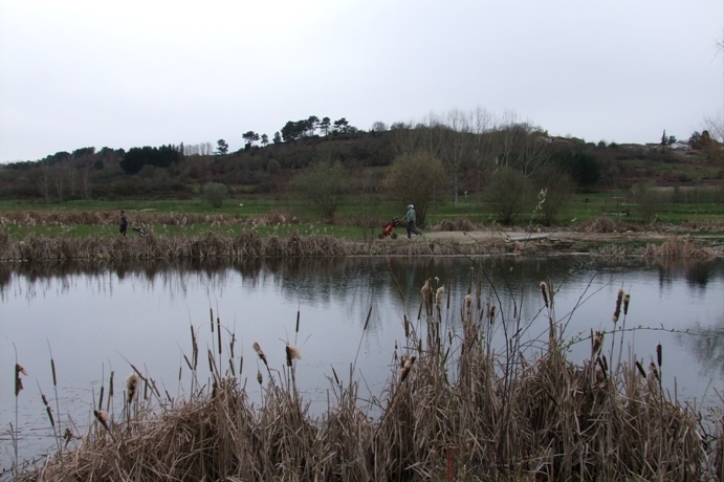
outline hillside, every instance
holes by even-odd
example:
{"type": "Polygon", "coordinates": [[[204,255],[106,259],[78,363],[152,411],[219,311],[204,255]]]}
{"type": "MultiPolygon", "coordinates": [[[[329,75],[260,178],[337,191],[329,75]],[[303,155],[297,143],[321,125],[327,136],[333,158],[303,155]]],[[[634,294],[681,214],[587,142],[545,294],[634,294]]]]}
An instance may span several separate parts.
{"type": "Polygon", "coordinates": [[[251,140],[244,149],[231,153],[212,152],[210,144],[192,146],[176,145],[123,149],[85,147],[71,152],[58,152],[39,160],[0,165],[0,200],[33,200],[55,203],[78,199],[95,200],[144,199],[189,199],[199,194],[205,184],[213,182],[228,185],[232,197],[267,196],[283,198],[289,194],[289,180],[319,160],[338,160],[345,169],[346,179],[344,190],[348,194],[371,193],[385,195],[383,181],[388,167],[399,154],[420,150],[432,151],[443,163],[447,177],[440,180],[440,189],[451,196],[476,193],[484,189],[492,173],[503,163],[523,172],[531,179],[546,166],[570,177],[578,192],[599,192],[626,189],[642,181],[659,187],[714,186],[724,185],[724,163],[709,151],[692,149],[685,145],[622,145],[586,142],[575,138],[552,138],[543,131],[521,124],[478,134],[457,131],[445,126],[398,127],[390,130],[368,132],[356,130],[304,136],[259,146],[251,140]]]}

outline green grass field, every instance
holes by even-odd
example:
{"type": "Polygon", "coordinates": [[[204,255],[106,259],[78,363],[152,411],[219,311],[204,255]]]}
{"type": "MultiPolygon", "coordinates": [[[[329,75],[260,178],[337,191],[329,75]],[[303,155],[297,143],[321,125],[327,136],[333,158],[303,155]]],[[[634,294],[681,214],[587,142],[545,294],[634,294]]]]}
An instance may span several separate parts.
{"type": "MultiPolygon", "coordinates": [[[[262,236],[274,234],[284,237],[296,231],[303,235],[323,234],[355,240],[371,239],[377,236],[386,222],[396,216],[403,217],[406,203],[394,201],[354,197],[345,198],[339,204],[333,223],[324,223],[302,204],[268,198],[228,199],[221,208],[214,208],[200,199],[188,200],[70,201],[59,204],[45,204],[37,202],[0,201],[0,214],[21,211],[34,211],[49,215],[77,212],[99,212],[112,217],[123,208],[127,212],[132,225],[135,218],[144,215],[196,214],[213,216],[221,214],[238,219],[256,218],[272,213],[283,213],[288,220],[296,218],[294,223],[282,223],[255,227],[262,236]]],[[[688,192],[680,193],[661,193],[655,205],[656,221],[664,223],[681,224],[687,221],[724,222],[724,202],[720,201],[723,194],[717,191],[688,192]],[[675,198],[680,202],[669,202],[675,198]]],[[[562,226],[604,216],[618,221],[639,222],[643,220],[640,207],[632,203],[626,193],[576,194],[556,216],[556,225],[562,226]]],[[[3,229],[15,239],[21,239],[30,234],[49,236],[113,238],[119,234],[115,224],[100,225],[16,224],[7,223],[3,229]]],[[[442,200],[431,203],[425,223],[427,228],[444,220],[468,219],[475,223],[491,224],[496,221],[486,205],[473,198],[461,196],[457,205],[451,200],[442,200]]],[[[210,232],[233,237],[250,226],[233,223],[213,226],[205,222],[178,225],[158,223],[146,226],[148,230],[162,236],[200,236],[210,232]]],[[[523,225],[538,222],[532,204],[514,219],[516,224],[523,225]]]]}

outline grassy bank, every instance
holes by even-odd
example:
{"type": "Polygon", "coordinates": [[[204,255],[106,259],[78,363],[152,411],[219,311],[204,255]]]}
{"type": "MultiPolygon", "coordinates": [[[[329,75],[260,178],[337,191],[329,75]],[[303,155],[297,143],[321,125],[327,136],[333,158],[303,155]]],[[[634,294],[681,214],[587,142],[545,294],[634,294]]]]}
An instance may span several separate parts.
{"type": "MultiPolygon", "coordinates": [[[[650,222],[653,218],[664,223],[680,224],[693,221],[705,222],[721,220],[724,215],[724,188],[711,186],[691,187],[676,188],[650,188],[645,198],[638,197],[629,189],[596,193],[574,194],[555,215],[556,224],[562,226],[601,217],[609,217],[618,222],[650,222]]],[[[302,201],[255,195],[247,197],[228,200],[218,209],[198,198],[189,200],[77,200],[46,204],[38,201],[0,201],[0,216],[9,216],[16,212],[30,211],[51,214],[91,212],[110,216],[115,223],[120,208],[131,214],[132,222],[142,222],[132,217],[139,215],[196,215],[242,219],[259,218],[283,212],[288,218],[295,217],[306,224],[322,222],[302,201]]],[[[407,202],[371,195],[347,196],[342,197],[337,207],[333,224],[348,225],[352,221],[369,218],[385,222],[394,217],[404,215],[407,202]]],[[[427,214],[427,224],[434,225],[444,220],[467,219],[474,223],[493,223],[496,219],[488,204],[476,196],[461,195],[456,205],[451,198],[443,197],[434,199],[427,214]]],[[[537,218],[533,215],[538,199],[526,204],[521,213],[514,217],[516,224],[526,224],[537,218]]]]}
{"type": "MultiPolygon", "coordinates": [[[[314,416],[296,384],[297,370],[310,369],[297,361],[294,347],[267,352],[254,343],[253,361],[238,355],[237,336],[227,331],[218,318],[210,317],[211,347],[199,347],[199,333],[191,329],[191,345],[179,374],[190,391],[180,400],[158,390],[152,376],[135,370],[121,393],[100,394],[93,425],[84,434],[71,434],[68,445],[36,471],[24,473],[17,479],[43,481],[88,480],[296,480],[300,481],[439,480],[504,480],[508,481],[559,480],[724,480],[724,427],[719,419],[703,420],[696,409],[661,389],[667,366],[663,347],[650,347],[649,363],[638,357],[622,363],[623,331],[590,334],[591,357],[578,364],[566,358],[568,344],[554,310],[555,294],[549,283],[541,283],[540,313],[550,322],[547,338],[529,341],[525,335],[526,320],[496,308],[494,288],[484,287],[484,273],[471,273],[468,292],[462,307],[451,306],[445,291],[431,278],[422,288],[419,314],[403,317],[405,336],[390,355],[390,374],[383,391],[368,396],[353,364],[348,373],[329,372],[329,403],[323,413],[314,416]],[[245,378],[261,385],[263,398],[251,400],[245,388],[245,378]],[[495,330],[504,332],[506,350],[496,352],[490,344],[495,330]],[[459,311],[461,324],[456,328],[443,323],[445,310],[459,311]]],[[[610,305],[616,321],[625,327],[629,302],[636,303],[623,292],[610,305]]]]}

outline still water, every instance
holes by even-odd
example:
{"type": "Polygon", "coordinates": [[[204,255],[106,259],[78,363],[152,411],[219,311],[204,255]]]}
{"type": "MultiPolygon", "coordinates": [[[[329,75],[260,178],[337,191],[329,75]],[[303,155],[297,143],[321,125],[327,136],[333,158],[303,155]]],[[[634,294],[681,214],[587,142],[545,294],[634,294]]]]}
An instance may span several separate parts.
{"type": "MultiPolygon", "coordinates": [[[[497,318],[491,333],[492,347],[505,350],[504,334],[518,328],[529,357],[538,354],[546,339],[548,324],[539,287],[540,281],[550,279],[555,289],[555,316],[571,345],[569,358],[577,362],[590,355],[589,330],[611,331],[617,291],[622,288],[631,295],[630,310],[616,327],[627,329],[623,341],[616,337],[613,360],[637,358],[646,367],[655,357],[656,344],[663,344],[663,380],[672,395],[697,407],[724,405],[718,394],[724,393],[724,261],[667,267],[632,264],[623,267],[597,266],[587,258],[560,258],[530,261],[475,259],[376,259],[258,262],[247,264],[197,265],[146,264],[134,266],[34,265],[0,266],[0,470],[7,469],[14,456],[9,425],[18,426],[20,459],[30,459],[52,450],[55,444],[40,393],[44,393],[55,412],[55,397],[50,360],[56,364],[59,415],[64,428],[71,419],[80,434],[92,418],[93,401],[114,371],[116,412],[120,414],[123,382],[133,365],[154,379],[162,395],[176,398],[188,393],[191,376],[182,355],[191,356],[191,326],[199,339],[201,377],[208,376],[207,348],[218,354],[218,330],[211,332],[210,311],[222,326],[220,366],[227,371],[231,357],[230,342],[234,338],[233,366],[253,401],[261,397],[256,379],[259,361],[251,347],[255,341],[261,345],[273,369],[282,370],[287,341],[299,346],[302,356],[297,365],[297,382],[315,412],[324,412],[333,368],[341,379],[349,381],[352,364],[356,361],[353,377],[361,382],[363,396],[380,392],[390,372],[395,344],[404,342],[404,316],[417,321],[420,305],[420,288],[428,278],[437,277],[450,293],[443,305],[444,332],[460,333],[460,312],[466,292],[482,287],[481,305],[496,304],[497,318]],[[27,372],[17,400],[13,391],[15,355],[27,372]]],[[[606,336],[604,353],[610,356],[611,336],[606,336]]]]}

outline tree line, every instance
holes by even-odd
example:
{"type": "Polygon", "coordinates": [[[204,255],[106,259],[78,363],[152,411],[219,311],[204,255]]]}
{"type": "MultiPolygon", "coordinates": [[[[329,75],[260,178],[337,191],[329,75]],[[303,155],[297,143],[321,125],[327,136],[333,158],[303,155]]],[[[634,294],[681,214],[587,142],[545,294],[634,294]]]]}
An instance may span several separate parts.
{"type": "MultiPolygon", "coordinates": [[[[656,156],[667,163],[668,149],[651,152],[639,147],[622,148],[614,144],[586,142],[582,139],[553,137],[542,128],[508,113],[497,118],[483,108],[470,111],[453,110],[442,114],[432,114],[418,122],[374,123],[369,132],[355,128],[343,117],[334,121],[314,116],[286,123],[270,142],[267,136],[250,131],[243,133],[245,147],[232,153],[223,138],[214,145],[210,143],[134,147],[129,150],[85,147],[69,153],[60,152],[35,162],[13,163],[0,167],[0,198],[42,198],[47,202],[61,202],[68,199],[149,196],[187,198],[200,194],[206,183],[223,184],[226,188],[215,187],[215,192],[233,196],[234,186],[253,186],[253,192],[282,196],[296,195],[315,208],[322,217],[332,217],[340,196],[363,193],[378,196],[393,196],[417,205],[422,220],[431,199],[451,199],[457,204],[461,197],[494,210],[502,221],[509,222],[533,199],[541,213],[551,220],[557,205],[564,202],[574,189],[587,190],[611,187],[617,176],[626,175],[628,159],[656,156]],[[385,168],[386,175],[364,169],[373,167],[385,168]]],[[[709,142],[707,136],[699,135],[695,141],[709,142]]]]}

